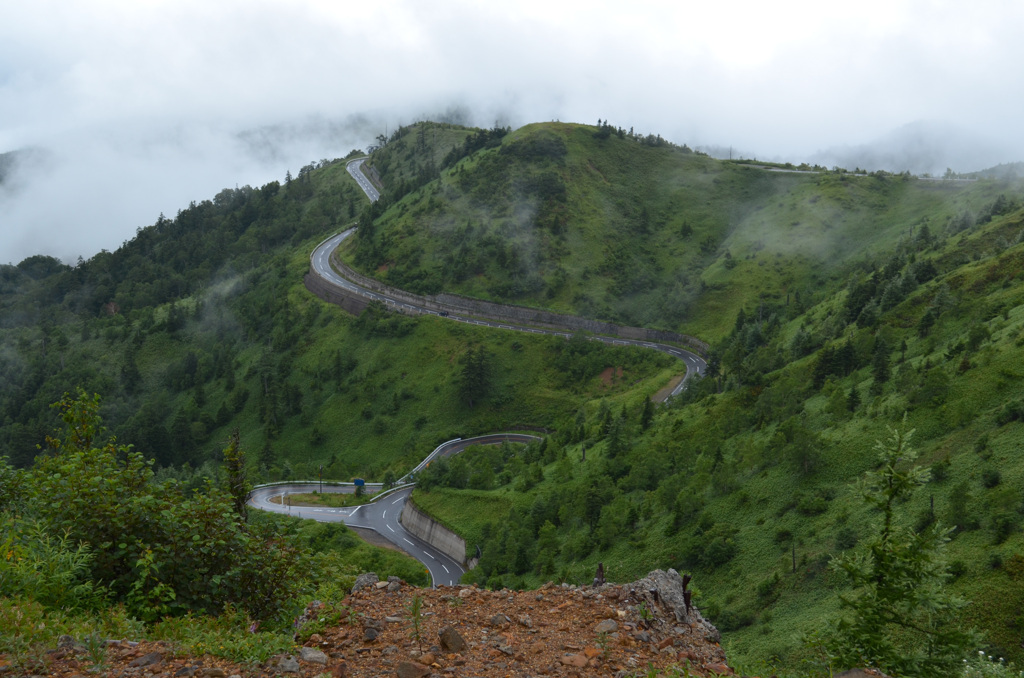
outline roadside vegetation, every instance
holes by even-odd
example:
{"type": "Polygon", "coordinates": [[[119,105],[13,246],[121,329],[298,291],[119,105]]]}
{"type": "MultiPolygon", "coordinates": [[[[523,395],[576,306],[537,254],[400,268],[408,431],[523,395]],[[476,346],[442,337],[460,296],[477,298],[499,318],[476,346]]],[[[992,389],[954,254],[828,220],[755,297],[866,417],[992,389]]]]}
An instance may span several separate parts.
{"type": "Polygon", "coordinates": [[[244,455],[235,438],[224,451],[222,482],[192,490],[176,479],[158,479],[144,454],[109,437],[99,415],[100,398],[80,392],[55,404],[65,425],[46,438],[47,449],[28,470],[13,469],[0,458],[0,637],[0,654],[7,654],[7,667],[39,674],[59,634],[72,634],[88,648],[95,646],[94,664],[101,670],[106,638],[128,637],[174,640],[179,652],[207,653],[240,661],[260,661],[293,647],[294,622],[314,598],[339,604],[360,572],[370,570],[397,575],[414,584],[430,584],[421,565],[407,556],[365,544],[342,525],[310,522],[246,511],[244,501],[250,486],[244,472],[244,455]]]}

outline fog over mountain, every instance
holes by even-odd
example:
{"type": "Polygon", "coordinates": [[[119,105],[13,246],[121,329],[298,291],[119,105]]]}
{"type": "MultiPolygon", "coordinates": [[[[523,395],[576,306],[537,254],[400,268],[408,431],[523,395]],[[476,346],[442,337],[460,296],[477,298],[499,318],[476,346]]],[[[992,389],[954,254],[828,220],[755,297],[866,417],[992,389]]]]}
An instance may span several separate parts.
{"type": "Polygon", "coordinates": [[[34,154],[0,161],[0,262],[14,262],[38,252],[69,260],[117,247],[141,227],[228,186],[266,183],[315,160],[343,155],[399,124],[440,117],[483,126],[553,120],[595,123],[599,119],[697,147],[735,149],[738,155],[920,172],[967,171],[1024,158],[1016,117],[1024,92],[1007,84],[1008,64],[1021,63],[1024,5],[1002,0],[984,0],[967,5],[937,0],[875,0],[836,6],[800,0],[766,3],[738,0],[715,3],[651,1],[629,5],[597,0],[588,3],[525,1],[419,3],[400,0],[361,4],[306,0],[157,0],[145,3],[109,0],[78,4],[43,0],[0,7],[0,153],[35,148],[34,154]]]}
{"type": "Polygon", "coordinates": [[[837,166],[853,169],[884,170],[897,172],[906,171],[919,175],[923,174],[942,175],[948,168],[960,173],[973,172],[1024,158],[1019,145],[1004,142],[953,124],[919,121],[901,127],[881,137],[863,144],[838,146],[817,152],[810,157],[810,162],[830,167],[837,166]]]}

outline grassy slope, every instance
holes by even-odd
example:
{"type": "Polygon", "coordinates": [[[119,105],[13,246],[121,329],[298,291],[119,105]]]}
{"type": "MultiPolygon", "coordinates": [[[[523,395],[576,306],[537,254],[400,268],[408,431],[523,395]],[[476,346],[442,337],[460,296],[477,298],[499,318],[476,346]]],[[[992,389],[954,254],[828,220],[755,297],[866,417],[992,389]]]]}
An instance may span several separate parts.
{"type": "MultiPolygon", "coordinates": [[[[694,451],[719,449],[722,465],[702,479],[694,499],[706,502],[700,514],[736,528],[737,555],[720,568],[696,568],[682,556],[697,516],[677,532],[657,502],[658,490],[624,493],[643,518],[631,536],[581,558],[563,558],[572,531],[561,535],[562,558],[555,574],[586,582],[600,560],[613,579],[626,581],[655,566],[696,569],[700,604],[723,629],[729,657],[744,664],[775,656],[792,669],[805,655],[799,639],[836,611],[842,581],[826,569],[828,559],[874,529],[854,483],[874,462],[873,445],[906,415],[924,464],[945,467],[945,477],[924,487],[902,511],[906,522],[913,524],[934,505],[935,516],[946,524],[956,524],[956,496],[969,495],[966,511],[974,524],[956,536],[946,552],[957,573],[952,589],[974,601],[964,617],[983,630],[998,653],[1021,660],[1014,629],[1024,591],[1019,564],[1024,542],[1020,532],[1024,462],[1018,453],[1024,443],[1024,423],[999,423],[1004,404],[1020,398],[1024,365],[1024,244],[1005,247],[1021,229],[1024,213],[1017,212],[966,235],[951,237],[943,246],[924,255],[946,265],[949,272],[922,286],[885,316],[876,334],[907,343],[905,359],[894,354],[893,377],[880,397],[870,398],[870,364],[843,378],[833,378],[819,391],[808,388],[814,356],[797,360],[768,376],[767,388],[743,387],[687,405],[662,411],[631,452],[633,468],[663,456],[695,478],[704,467],[694,451]],[[771,393],[794,386],[801,393],[798,410],[801,423],[821,437],[817,470],[808,476],[771,445],[778,425],[757,426],[749,417],[771,393]],[[926,338],[918,337],[916,323],[936,297],[946,292],[954,299],[926,338]],[[970,357],[971,367],[961,373],[956,346],[981,325],[992,335],[970,357]],[[857,413],[831,409],[829,402],[856,385],[865,398],[857,413]],[[994,520],[1002,512],[1014,525],[1007,535],[998,538],[994,520]],[[801,500],[825,496],[824,512],[801,508],[801,500]],[[1002,482],[988,489],[982,479],[996,469],[1002,482]],[[978,451],[979,439],[989,443],[978,451]]],[[[515,504],[526,515],[536,498],[550,492],[572,495],[572,482],[590,483],[577,446],[568,446],[574,481],[556,475],[556,463],[545,468],[546,480],[525,497],[515,495],[508,486],[488,492],[437,490],[416,499],[470,540],[480,539],[484,522],[501,523],[515,504]]],[[[841,307],[843,296],[827,298],[781,328],[783,346],[798,328],[821,329],[841,307]]],[[[602,447],[588,447],[588,464],[599,464],[602,447]]],[[[521,581],[530,586],[552,576],[527,573],[521,581]]],[[[852,329],[855,342],[872,341],[872,332],[852,329]]]]}
{"type": "MultiPolygon", "coordinates": [[[[670,146],[651,147],[625,137],[594,138],[594,127],[559,123],[529,125],[506,135],[499,147],[478,151],[443,173],[440,179],[402,198],[377,221],[381,240],[377,259],[366,270],[395,284],[425,292],[450,291],[634,323],[687,331],[713,341],[727,332],[738,308],[789,294],[820,295],[824,285],[834,290],[853,264],[892,248],[899,237],[926,222],[939,229],[957,212],[990,201],[1001,188],[992,183],[905,181],[901,177],[776,172],[698,155],[670,146]]],[[[412,163],[412,150],[406,147],[402,156],[412,163]]]]}

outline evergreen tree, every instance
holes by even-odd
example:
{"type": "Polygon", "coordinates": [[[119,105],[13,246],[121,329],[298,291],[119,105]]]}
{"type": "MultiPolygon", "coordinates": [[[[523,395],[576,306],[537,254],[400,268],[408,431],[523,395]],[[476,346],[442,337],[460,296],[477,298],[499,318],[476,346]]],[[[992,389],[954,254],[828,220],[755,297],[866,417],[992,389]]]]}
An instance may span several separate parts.
{"type": "Polygon", "coordinates": [[[833,559],[832,567],[846,575],[854,591],[840,596],[841,607],[845,614],[831,623],[824,635],[822,645],[828,654],[831,669],[844,669],[857,666],[873,667],[892,675],[918,677],[953,675],[961,660],[977,641],[973,633],[963,630],[957,622],[957,614],[967,604],[943,588],[950,575],[941,554],[950,532],[933,523],[919,531],[901,525],[897,511],[918,487],[929,481],[929,470],[912,465],[917,455],[908,444],[913,432],[900,430],[893,431],[890,441],[877,443],[882,467],[869,473],[862,486],[864,501],[882,514],[879,532],[862,549],[833,559]]]}
{"type": "Polygon", "coordinates": [[[855,412],[861,402],[861,398],[856,385],[852,385],[847,396],[847,406],[851,412],[855,412]]]}
{"type": "Polygon", "coordinates": [[[458,385],[460,397],[471,408],[477,404],[486,397],[490,390],[491,385],[489,364],[490,356],[482,346],[469,348],[463,358],[463,365],[459,378],[458,385]]]}
{"type": "Polygon", "coordinates": [[[654,402],[649,398],[645,398],[640,417],[640,423],[641,429],[646,431],[652,422],[654,413],[654,402]]]}
{"type": "Polygon", "coordinates": [[[887,342],[882,337],[878,337],[875,346],[872,364],[872,374],[874,381],[872,385],[872,392],[877,395],[881,393],[882,385],[889,380],[890,374],[889,349],[887,342]]]}

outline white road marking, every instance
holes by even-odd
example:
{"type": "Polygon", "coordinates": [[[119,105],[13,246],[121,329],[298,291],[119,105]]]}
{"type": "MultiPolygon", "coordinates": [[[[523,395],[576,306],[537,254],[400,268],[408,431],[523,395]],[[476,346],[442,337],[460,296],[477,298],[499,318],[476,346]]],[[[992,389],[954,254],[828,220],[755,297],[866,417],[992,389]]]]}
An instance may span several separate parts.
{"type": "Polygon", "coordinates": [[[445,572],[450,574],[450,572],[446,566],[442,564],[443,569],[444,567],[445,572]]]}
{"type": "Polygon", "coordinates": [[[390,503],[393,505],[403,500],[404,498],[405,497],[401,497],[397,498],[393,501],[390,503]]]}
{"type": "Polygon", "coordinates": [[[394,528],[393,528],[389,525],[387,525],[388,529],[392,531],[393,533],[395,532],[394,528]]]}
{"type": "Polygon", "coordinates": [[[385,510],[382,515],[382,518],[386,519],[387,510],[385,510]]]}

